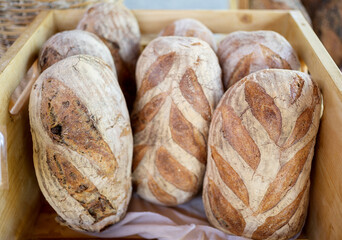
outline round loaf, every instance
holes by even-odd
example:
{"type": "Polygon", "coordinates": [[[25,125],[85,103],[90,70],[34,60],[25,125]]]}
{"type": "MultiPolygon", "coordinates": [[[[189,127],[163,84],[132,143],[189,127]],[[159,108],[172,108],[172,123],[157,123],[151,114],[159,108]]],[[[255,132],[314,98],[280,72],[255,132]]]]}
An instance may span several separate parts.
{"type": "Polygon", "coordinates": [[[38,65],[43,72],[46,69],[57,62],[67,57],[75,55],[89,55],[100,58],[116,73],[113,59],[109,50],[106,46],[95,34],[88,32],[80,30],[72,30],[58,33],[49,38],[44,44],[40,51],[38,61],[38,65]]]}
{"type": "Polygon", "coordinates": [[[284,37],[277,33],[272,31],[255,31],[253,32],[237,31],[226,36],[219,44],[218,55],[223,72],[225,90],[241,79],[251,73],[259,70],[271,68],[288,69],[299,70],[300,64],[297,56],[293,48],[284,37]]]}
{"type": "Polygon", "coordinates": [[[125,101],[114,74],[111,70],[101,59],[86,55],[75,55],[60,61],[44,71],[32,88],[29,105],[29,113],[34,152],[33,156],[35,170],[40,188],[45,198],[58,214],[61,222],[73,229],[92,232],[97,232],[117,222],[124,217],[131,195],[131,170],[133,141],[129,117],[125,101]]]}
{"type": "Polygon", "coordinates": [[[221,72],[217,57],[214,52],[207,43],[197,38],[185,37],[159,37],[151,42],[144,50],[138,61],[136,75],[138,91],[131,119],[134,135],[133,180],[137,187],[137,192],[142,198],[155,203],[171,206],[183,203],[191,199],[201,187],[206,163],[206,144],[210,120],[213,111],[223,93],[223,88],[221,80],[221,72]]]}
{"type": "Polygon", "coordinates": [[[321,106],[320,90],[307,74],[298,71],[271,69],[258,71],[247,76],[228,90],[223,96],[214,113],[209,132],[207,169],[204,180],[203,198],[206,215],[213,226],[227,233],[254,239],[288,239],[296,235],[302,228],[306,217],[310,180],[310,171],[316,137],[319,125],[321,106]]]}
{"type": "Polygon", "coordinates": [[[79,29],[85,30],[96,34],[108,47],[113,57],[117,73],[120,86],[126,99],[127,105],[130,110],[134,101],[136,90],[134,75],[136,62],[140,52],[140,32],[138,23],[132,12],[123,5],[121,1],[117,1],[115,2],[106,2],[95,4],[87,10],[77,27],[79,29]]]}
{"type": "Polygon", "coordinates": [[[185,19],[180,19],[175,21],[164,28],[159,34],[159,36],[174,36],[195,37],[199,38],[202,40],[207,42],[212,48],[216,53],[217,49],[216,41],[212,32],[203,24],[199,21],[195,19],[187,18],[183,18],[185,19]]]}

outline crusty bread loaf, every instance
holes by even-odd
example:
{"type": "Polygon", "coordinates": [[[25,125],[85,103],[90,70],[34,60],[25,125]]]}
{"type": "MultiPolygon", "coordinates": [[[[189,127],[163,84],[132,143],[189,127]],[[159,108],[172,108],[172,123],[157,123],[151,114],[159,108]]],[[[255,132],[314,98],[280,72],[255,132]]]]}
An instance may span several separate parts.
{"type": "Polygon", "coordinates": [[[206,163],[206,144],[209,124],[211,119],[211,115],[223,92],[223,88],[221,80],[221,71],[216,55],[207,43],[197,38],[185,37],[159,37],[151,42],[144,50],[138,61],[136,75],[138,91],[131,119],[134,135],[133,180],[137,186],[137,192],[142,198],[155,203],[170,206],[180,204],[192,198],[201,187],[206,163]]]}
{"type": "Polygon", "coordinates": [[[212,32],[203,24],[199,21],[195,19],[187,18],[183,18],[185,19],[180,19],[175,21],[164,28],[159,34],[159,36],[177,36],[192,37],[196,37],[201,39],[209,44],[216,53],[217,49],[217,46],[216,41],[212,32]]]}
{"type": "Polygon", "coordinates": [[[140,52],[140,32],[138,23],[135,17],[130,10],[125,7],[120,1],[113,2],[105,2],[96,4],[88,9],[76,28],[92,32],[99,36],[109,48],[113,57],[118,76],[119,83],[126,99],[127,105],[130,111],[134,101],[136,90],[134,75],[136,62],[140,52]]]}
{"type": "Polygon", "coordinates": [[[271,68],[288,69],[299,70],[300,66],[297,55],[292,47],[284,37],[277,33],[272,31],[257,31],[251,32],[237,31],[228,35],[219,43],[218,54],[223,73],[224,79],[223,78],[225,90],[241,79],[251,73],[259,70],[271,68]]]}
{"type": "Polygon", "coordinates": [[[59,215],[59,220],[73,229],[95,232],[100,231],[122,219],[125,214],[131,195],[131,169],[133,145],[133,141],[129,117],[124,98],[117,82],[116,76],[102,60],[91,56],[78,55],[69,57],[56,63],[42,73],[32,88],[29,106],[30,123],[34,150],[34,164],[37,178],[41,190],[46,199],[59,215]]]}
{"type": "Polygon", "coordinates": [[[42,71],[43,71],[55,63],[67,57],[75,55],[89,55],[100,58],[116,73],[113,59],[110,52],[108,48],[95,34],[88,32],[80,30],[71,30],[57,33],[48,39],[44,44],[40,51],[38,61],[38,65],[42,71]]]}
{"type": "Polygon", "coordinates": [[[209,132],[207,169],[204,180],[203,199],[206,213],[211,224],[225,232],[255,239],[289,239],[301,230],[306,216],[310,179],[311,162],[313,155],[316,136],[318,130],[321,107],[320,91],[317,86],[308,75],[297,71],[272,69],[258,71],[247,76],[228,90],[223,96],[214,113],[209,132]]]}

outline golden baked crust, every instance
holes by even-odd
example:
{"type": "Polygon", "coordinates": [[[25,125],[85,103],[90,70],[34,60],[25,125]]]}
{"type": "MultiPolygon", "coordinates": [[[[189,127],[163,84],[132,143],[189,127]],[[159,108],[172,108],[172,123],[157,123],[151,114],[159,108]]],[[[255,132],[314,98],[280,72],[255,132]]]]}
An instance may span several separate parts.
{"type": "Polygon", "coordinates": [[[299,70],[300,64],[297,56],[294,50],[287,40],[278,33],[271,31],[255,31],[253,32],[237,31],[228,35],[219,43],[218,52],[217,52],[223,73],[223,82],[226,90],[228,88],[241,79],[249,74],[259,70],[273,68],[299,70]]]}
{"type": "Polygon", "coordinates": [[[270,69],[256,72],[249,75],[231,87],[223,96],[214,113],[209,132],[207,169],[204,180],[203,198],[206,214],[211,224],[225,232],[255,239],[288,239],[296,235],[303,225],[307,209],[311,163],[319,122],[321,106],[319,89],[307,74],[290,70],[270,69]]]}
{"type": "Polygon", "coordinates": [[[197,38],[183,37],[160,37],[154,40],[146,47],[138,61],[136,74],[137,80],[138,92],[131,119],[135,138],[134,146],[135,152],[133,163],[133,179],[137,186],[137,191],[140,196],[152,202],[165,205],[175,205],[190,200],[197,192],[201,186],[206,162],[206,143],[209,124],[213,110],[223,93],[223,88],[221,80],[221,72],[216,55],[207,43],[197,38]]]}
{"type": "Polygon", "coordinates": [[[32,88],[29,106],[30,121],[34,150],[34,165],[39,185],[45,198],[58,214],[61,222],[76,230],[98,232],[124,218],[131,194],[131,171],[133,140],[128,113],[124,98],[117,82],[116,76],[102,60],[88,55],[78,55],[69,57],[56,63],[42,73],[32,88]]]}

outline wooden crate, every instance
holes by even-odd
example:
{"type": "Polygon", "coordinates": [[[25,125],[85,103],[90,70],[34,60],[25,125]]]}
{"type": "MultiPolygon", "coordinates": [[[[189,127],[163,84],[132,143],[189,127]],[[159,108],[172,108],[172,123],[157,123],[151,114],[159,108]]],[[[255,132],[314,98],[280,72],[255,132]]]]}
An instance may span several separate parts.
{"type": "MultiPolygon", "coordinates": [[[[312,76],[318,83],[324,97],[324,113],[321,121],[313,165],[309,212],[305,229],[308,239],[342,239],[342,174],[342,155],[340,151],[342,147],[342,77],[341,73],[310,27],[298,11],[254,11],[250,10],[212,11],[201,10],[191,11],[138,10],[133,13],[138,19],[143,37],[142,42],[146,43],[167,24],[176,19],[184,17],[193,17],[203,22],[215,33],[225,34],[238,30],[259,30],[264,29],[277,31],[288,39],[297,52],[302,61],[306,64],[312,76]]],[[[34,61],[41,46],[55,32],[74,28],[82,15],[84,10],[71,10],[42,12],[36,19],[0,60],[0,127],[7,128],[8,188],[0,190],[0,239],[16,239],[23,238],[40,239],[83,238],[85,236],[53,223],[54,212],[45,205],[41,208],[42,199],[35,176],[32,161],[32,144],[29,130],[27,106],[17,115],[9,115],[8,108],[11,94],[34,61]]]]}

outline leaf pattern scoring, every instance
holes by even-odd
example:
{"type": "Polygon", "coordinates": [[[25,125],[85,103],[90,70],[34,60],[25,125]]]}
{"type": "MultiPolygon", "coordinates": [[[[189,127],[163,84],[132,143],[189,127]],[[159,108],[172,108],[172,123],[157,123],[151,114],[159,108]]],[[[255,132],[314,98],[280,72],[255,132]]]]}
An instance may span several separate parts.
{"type": "Polygon", "coordinates": [[[273,98],[267,94],[264,88],[263,88],[257,83],[253,81],[245,81],[245,100],[249,105],[254,116],[260,123],[264,128],[272,140],[276,143],[278,142],[281,133],[282,123],[282,119],[280,111],[276,104],[274,102],[273,98]]]}
{"type": "Polygon", "coordinates": [[[42,122],[45,129],[51,139],[58,144],[64,145],[84,156],[89,159],[98,166],[98,171],[102,173],[109,178],[113,178],[117,163],[116,158],[96,127],[94,118],[91,116],[86,107],[80,100],[73,91],[60,81],[53,79],[47,79],[43,81],[42,90],[41,113],[42,122]]]}
{"type": "Polygon", "coordinates": [[[207,121],[210,121],[211,117],[211,109],[208,101],[205,95],[201,86],[198,81],[195,71],[191,68],[187,68],[187,69],[183,75],[179,85],[182,95],[187,101],[194,109],[197,112],[207,121]]]}
{"type": "Polygon", "coordinates": [[[189,170],[178,162],[164,147],[161,147],[157,150],[156,155],[155,164],[161,176],[167,181],[177,187],[177,188],[187,192],[192,192],[197,189],[198,181],[197,177],[189,170]]]}
{"type": "Polygon", "coordinates": [[[261,155],[258,147],[243,124],[239,116],[237,116],[231,106],[227,105],[219,109],[221,113],[222,117],[222,130],[224,138],[228,140],[229,143],[233,148],[251,168],[255,171],[260,163],[260,159],[261,155]]]}
{"type": "Polygon", "coordinates": [[[214,146],[210,146],[211,150],[211,155],[215,163],[217,169],[222,180],[246,206],[249,206],[249,196],[248,191],[243,181],[239,175],[221,155],[219,154],[214,146]]]}

